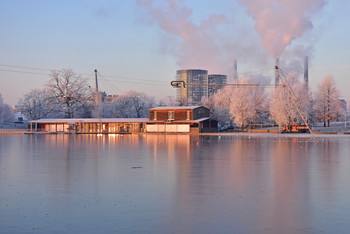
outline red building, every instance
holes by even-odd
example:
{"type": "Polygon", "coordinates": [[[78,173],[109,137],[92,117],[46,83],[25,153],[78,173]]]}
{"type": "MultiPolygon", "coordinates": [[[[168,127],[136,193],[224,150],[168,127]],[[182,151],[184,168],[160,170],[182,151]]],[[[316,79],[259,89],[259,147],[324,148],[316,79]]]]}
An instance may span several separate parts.
{"type": "Polygon", "coordinates": [[[175,106],[173,107],[161,107],[153,108],[149,110],[149,120],[147,124],[146,132],[188,132],[192,133],[209,132],[217,132],[218,122],[210,118],[210,110],[202,106],[175,106]]]}

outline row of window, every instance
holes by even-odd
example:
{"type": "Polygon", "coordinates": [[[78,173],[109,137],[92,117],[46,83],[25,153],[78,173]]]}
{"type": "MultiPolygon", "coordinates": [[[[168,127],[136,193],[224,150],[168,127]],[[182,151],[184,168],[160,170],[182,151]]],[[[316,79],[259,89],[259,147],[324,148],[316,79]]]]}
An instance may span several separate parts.
{"type": "MultiPolygon", "coordinates": [[[[173,111],[168,111],[167,115],[167,119],[170,120],[175,120],[175,112],[173,111]]],[[[190,120],[191,118],[191,111],[187,111],[186,114],[186,120],[190,120]]],[[[153,120],[158,120],[157,117],[157,113],[158,112],[154,111],[153,120]]]]}

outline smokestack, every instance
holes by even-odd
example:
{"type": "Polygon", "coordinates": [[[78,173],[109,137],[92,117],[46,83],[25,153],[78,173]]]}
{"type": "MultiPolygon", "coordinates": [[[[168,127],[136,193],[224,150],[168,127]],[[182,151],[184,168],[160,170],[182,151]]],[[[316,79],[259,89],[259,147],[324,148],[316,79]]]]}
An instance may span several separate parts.
{"type": "MultiPolygon", "coordinates": [[[[279,83],[279,76],[276,68],[275,73],[275,87],[277,87],[279,83]]],[[[279,59],[277,56],[275,59],[275,66],[278,67],[279,65],[279,59]]]]}
{"type": "Polygon", "coordinates": [[[308,67],[308,56],[305,56],[304,61],[304,84],[307,89],[308,87],[309,80],[308,67]]]}
{"type": "Polygon", "coordinates": [[[97,69],[94,70],[95,76],[95,88],[97,94],[98,92],[98,82],[97,73],[97,69]]]}
{"type": "Polygon", "coordinates": [[[234,60],[234,81],[237,81],[238,77],[237,61],[238,60],[234,60]]]}

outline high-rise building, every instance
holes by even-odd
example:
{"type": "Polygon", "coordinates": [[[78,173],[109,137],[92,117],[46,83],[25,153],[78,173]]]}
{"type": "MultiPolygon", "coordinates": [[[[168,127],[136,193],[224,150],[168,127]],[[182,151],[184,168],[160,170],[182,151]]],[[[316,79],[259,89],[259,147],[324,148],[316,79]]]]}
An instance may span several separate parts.
{"type": "Polygon", "coordinates": [[[190,69],[186,70],[177,70],[177,81],[185,81],[185,86],[177,89],[176,97],[177,101],[184,105],[196,105],[200,104],[202,97],[208,97],[208,71],[204,70],[194,69],[190,69]]]}
{"type": "Polygon", "coordinates": [[[224,86],[227,82],[227,77],[226,75],[214,74],[209,74],[208,77],[208,95],[209,97],[213,95],[220,89],[224,87],[224,86]]]}

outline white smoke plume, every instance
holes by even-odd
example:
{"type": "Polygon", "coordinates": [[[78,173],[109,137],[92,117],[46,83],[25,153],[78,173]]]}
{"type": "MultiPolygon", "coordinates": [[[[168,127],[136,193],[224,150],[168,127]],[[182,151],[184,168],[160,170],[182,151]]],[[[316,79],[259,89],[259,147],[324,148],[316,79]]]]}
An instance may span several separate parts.
{"type": "Polygon", "coordinates": [[[256,22],[255,28],[258,31],[262,38],[262,43],[264,46],[273,57],[280,57],[286,46],[287,46],[295,39],[300,37],[308,30],[312,29],[313,25],[310,18],[321,9],[325,3],[324,0],[240,0],[240,2],[246,6],[249,13],[256,22]]]}
{"type": "Polygon", "coordinates": [[[236,11],[229,15],[219,14],[208,15],[206,19],[198,23],[194,23],[192,9],[186,6],[185,0],[136,0],[142,11],[142,21],[157,25],[162,31],[162,42],[160,46],[162,52],[176,56],[179,69],[195,68],[207,70],[212,73],[226,74],[231,83],[234,74],[233,63],[235,57],[238,61],[238,73],[240,77],[252,77],[260,83],[270,83],[266,80],[274,78],[265,71],[273,73],[274,69],[273,59],[269,56],[278,57],[283,53],[280,63],[286,73],[291,72],[302,74],[303,68],[303,60],[305,56],[312,57],[312,46],[294,44],[285,49],[293,40],[301,37],[312,29],[311,17],[323,7],[325,0],[237,0],[242,5],[246,7],[250,16],[255,20],[255,31],[254,24],[238,17],[248,17],[241,14],[245,9],[233,0],[231,9],[236,11]],[[254,71],[241,72],[244,66],[254,71]],[[267,68],[262,72],[253,72],[262,67],[267,68]]]}
{"type": "Polygon", "coordinates": [[[217,40],[218,34],[216,30],[217,25],[227,23],[227,18],[223,15],[211,15],[199,24],[195,24],[190,18],[192,14],[192,10],[184,5],[182,0],[172,0],[164,1],[160,4],[156,4],[154,0],[137,0],[138,5],[143,6],[147,11],[148,16],[150,16],[152,21],[156,23],[161,29],[167,33],[165,42],[162,48],[175,54],[178,60],[178,66],[181,68],[194,68],[211,69],[211,72],[218,72],[222,66],[224,57],[220,40],[217,40]],[[178,45],[178,43],[174,42],[169,47],[169,40],[171,41],[174,36],[179,42],[179,49],[168,48],[178,45]]]}

